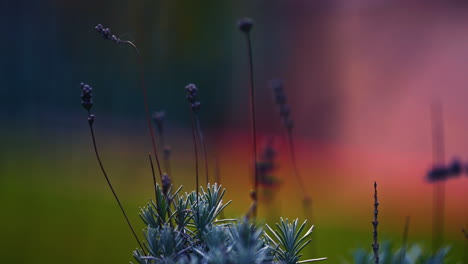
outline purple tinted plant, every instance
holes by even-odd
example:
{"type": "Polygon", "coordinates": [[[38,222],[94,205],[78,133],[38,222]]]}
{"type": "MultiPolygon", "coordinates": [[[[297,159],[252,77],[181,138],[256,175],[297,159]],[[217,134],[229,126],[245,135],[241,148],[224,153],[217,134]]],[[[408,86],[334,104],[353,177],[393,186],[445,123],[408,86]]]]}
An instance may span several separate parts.
{"type": "Polygon", "coordinates": [[[93,105],[92,87],[85,83],[81,83],[80,86],[82,91],[81,98],[81,103],[83,107],[87,110],[88,114],[88,124],[90,129],[94,151],[101,170],[112,193],[129,227],[139,246],[143,249],[143,247],[138,237],[135,232],[133,227],[118,197],[116,192],[113,187],[104,167],[100,157],[96,142],[93,126],[95,118],[94,114],[91,113],[91,109],[93,105]]]}
{"type": "Polygon", "coordinates": [[[256,169],[257,159],[257,134],[256,129],[255,98],[254,75],[253,64],[252,43],[251,39],[250,32],[253,26],[253,20],[249,18],[243,18],[238,21],[237,28],[242,32],[243,32],[246,38],[247,46],[247,50],[249,70],[249,78],[250,82],[249,91],[250,110],[251,116],[251,129],[253,149],[253,155],[254,177],[254,187],[251,196],[253,202],[252,209],[253,207],[252,215],[255,219],[257,214],[258,192],[258,173],[256,169]]]}
{"type": "Polygon", "coordinates": [[[186,97],[188,101],[191,108],[193,122],[194,124],[193,130],[198,134],[199,139],[202,146],[202,150],[204,159],[205,175],[205,179],[207,185],[209,182],[209,171],[207,154],[206,147],[206,143],[204,139],[203,132],[201,126],[199,114],[199,109],[200,111],[201,104],[198,98],[198,89],[195,84],[191,83],[193,84],[189,84],[185,87],[186,93],[186,97]]]}
{"type": "Polygon", "coordinates": [[[141,55],[136,45],[132,42],[128,40],[122,40],[111,33],[111,30],[108,28],[104,28],[101,24],[95,25],[95,29],[104,39],[108,39],[113,41],[117,44],[127,44],[131,46],[135,51],[137,55],[138,59],[138,63],[140,67],[140,71],[141,87],[142,88],[144,105],[146,115],[147,123],[151,139],[153,149],[153,153],[156,161],[161,181],[163,175],[159,159],[157,153],[157,148],[152,125],[148,102],[146,85],[145,84],[144,68],[141,55]]]}
{"type": "Polygon", "coordinates": [[[378,223],[379,225],[378,218],[378,212],[379,214],[378,207],[379,205],[377,193],[377,184],[378,183],[374,182],[374,220],[372,221],[373,231],[373,239],[374,241],[372,245],[373,252],[374,254],[374,258],[375,264],[379,264],[379,260],[380,260],[379,256],[379,252],[378,233],[378,223]]]}
{"type": "Polygon", "coordinates": [[[188,84],[185,88],[186,93],[186,97],[188,101],[189,105],[189,110],[191,119],[192,131],[193,142],[194,146],[195,161],[195,165],[196,191],[196,196],[198,202],[199,175],[198,154],[198,152],[197,141],[195,129],[195,120],[194,116],[197,111],[199,110],[200,106],[200,102],[196,99],[198,92],[198,88],[193,84],[188,84]]]}
{"type": "Polygon", "coordinates": [[[156,126],[158,133],[158,134],[160,141],[160,146],[163,146],[163,156],[164,168],[167,173],[172,176],[172,172],[170,164],[171,149],[169,145],[166,144],[165,137],[165,127],[164,125],[166,117],[166,112],[165,110],[161,110],[159,111],[155,111],[153,114],[153,120],[156,126]]]}
{"type": "Polygon", "coordinates": [[[257,163],[256,167],[258,174],[259,184],[262,189],[262,198],[268,202],[274,200],[274,194],[276,190],[279,186],[281,182],[273,175],[277,167],[276,160],[277,153],[273,146],[273,138],[268,138],[264,146],[258,162],[257,163]]]}
{"type": "Polygon", "coordinates": [[[306,189],[305,184],[299,172],[299,169],[297,163],[293,132],[294,125],[291,117],[291,113],[290,106],[287,102],[287,97],[283,87],[283,84],[281,80],[271,80],[271,86],[273,90],[275,103],[277,104],[279,111],[280,117],[286,132],[285,135],[288,144],[291,162],[293,167],[293,173],[299,187],[301,191],[303,208],[304,208],[305,215],[308,219],[312,219],[312,211],[310,207],[311,203],[311,198],[310,198],[306,189]]]}

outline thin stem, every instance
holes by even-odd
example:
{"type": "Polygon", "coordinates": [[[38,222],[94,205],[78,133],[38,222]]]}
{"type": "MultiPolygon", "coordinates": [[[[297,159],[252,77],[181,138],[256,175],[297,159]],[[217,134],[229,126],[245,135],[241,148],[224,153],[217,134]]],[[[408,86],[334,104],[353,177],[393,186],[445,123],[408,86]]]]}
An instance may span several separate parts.
{"type": "Polygon", "coordinates": [[[142,250],[145,255],[146,255],[144,248],[141,243],[135,232],[133,227],[130,222],[129,218],[128,218],[126,213],[109,179],[102,163],[100,157],[96,143],[93,127],[91,124],[89,126],[90,128],[92,139],[94,150],[99,164],[102,172],[113,195],[119,206],[130,229],[138,244],[142,250]]]}
{"type": "Polygon", "coordinates": [[[410,220],[410,216],[407,216],[406,218],[404,230],[403,235],[401,251],[400,260],[400,264],[403,264],[404,262],[405,257],[406,253],[407,245],[407,241],[408,237],[410,220]]]}
{"type": "MultiPolygon", "coordinates": [[[[166,149],[169,147],[166,144],[164,132],[164,128],[161,127],[160,129],[157,129],[159,136],[159,143],[163,148],[163,157],[164,169],[166,173],[172,177],[172,173],[170,163],[170,158],[169,160],[170,154],[170,150],[166,149]],[[168,153],[165,152],[168,151],[168,153]]],[[[162,124],[158,125],[161,126],[162,126],[162,124]]]]}
{"type": "Polygon", "coordinates": [[[303,180],[300,176],[297,164],[297,161],[295,153],[295,147],[292,132],[289,128],[287,132],[287,137],[289,146],[291,161],[293,166],[294,174],[299,186],[300,186],[301,192],[303,197],[307,197],[307,193],[305,187],[304,181],[303,180]]]}
{"type": "Polygon", "coordinates": [[[374,220],[372,221],[373,229],[373,239],[374,241],[372,245],[373,252],[374,254],[375,264],[379,264],[379,252],[378,233],[378,205],[379,205],[377,193],[377,184],[378,183],[374,182],[374,220]]]}
{"type": "Polygon", "coordinates": [[[145,83],[144,73],[144,69],[141,55],[138,49],[135,44],[130,41],[121,41],[130,45],[134,48],[135,52],[136,51],[140,67],[140,73],[142,92],[143,92],[144,106],[146,114],[147,123],[151,138],[152,143],[153,151],[157,165],[160,176],[160,180],[162,181],[162,172],[159,160],[157,153],[157,149],[156,142],[154,136],[154,131],[152,126],[150,113],[148,103],[147,95],[147,91],[145,83]]]}
{"type": "Polygon", "coordinates": [[[149,162],[150,162],[152,175],[154,187],[155,197],[155,199],[157,199],[156,184],[156,179],[155,174],[154,167],[152,159],[151,154],[148,154],[149,162]]]}
{"type": "Polygon", "coordinates": [[[287,129],[287,136],[289,147],[291,160],[295,177],[301,190],[303,200],[302,200],[304,212],[307,219],[311,219],[312,215],[311,204],[312,203],[311,199],[308,195],[305,186],[305,184],[301,176],[300,176],[298,167],[297,163],[295,147],[294,141],[291,129],[287,129]]]}
{"type": "MultiPolygon", "coordinates": [[[[256,129],[256,125],[255,102],[255,96],[254,81],[253,60],[251,40],[249,31],[246,33],[246,38],[248,49],[249,70],[250,84],[250,94],[249,98],[250,102],[251,120],[251,129],[253,145],[253,154],[254,176],[254,190],[255,194],[253,196],[255,204],[257,204],[258,196],[258,182],[257,159],[257,150],[256,129]]],[[[252,214],[254,218],[256,218],[257,212],[257,206],[254,206],[252,214]]]]}
{"type": "Polygon", "coordinates": [[[205,173],[207,174],[205,176],[206,180],[206,184],[210,183],[209,182],[209,175],[208,160],[206,150],[206,142],[205,142],[201,127],[199,115],[197,114],[195,114],[195,121],[197,128],[197,129],[201,144],[202,144],[202,150],[204,158],[205,173]]]}
{"type": "Polygon", "coordinates": [[[196,203],[198,203],[199,194],[198,193],[199,185],[198,162],[198,152],[197,141],[196,137],[195,126],[194,113],[192,108],[190,104],[189,106],[190,114],[191,116],[192,132],[194,147],[195,159],[195,163],[196,183],[196,189],[195,187],[196,195],[196,199],[197,199],[196,203]]]}
{"type": "Polygon", "coordinates": [[[169,155],[166,154],[166,146],[164,134],[162,131],[160,134],[160,145],[163,146],[163,157],[164,167],[166,171],[171,177],[173,176],[172,173],[170,163],[169,155]]]}

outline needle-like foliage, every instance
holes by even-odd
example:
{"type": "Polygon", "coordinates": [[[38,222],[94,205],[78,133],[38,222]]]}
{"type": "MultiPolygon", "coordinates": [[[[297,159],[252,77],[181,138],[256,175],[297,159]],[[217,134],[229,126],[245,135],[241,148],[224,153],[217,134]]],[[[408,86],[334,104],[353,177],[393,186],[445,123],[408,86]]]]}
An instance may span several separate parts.
{"type": "Polygon", "coordinates": [[[281,223],[277,225],[280,231],[274,231],[268,228],[278,240],[273,240],[257,225],[246,220],[224,219],[217,218],[230,202],[222,203],[225,192],[218,183],[213,185],[208,184],[206,191],[203,187],[197,197],[194,191],[183,195],[179,194],[180,188],[173,192],[171,187],[165,196],[160,186],[156,185],[156,201],[152,201],[145,207],[141,209],[140,215],[147,226],[144,231],[146,255],[142,249],[134,250],[134,257],[139,264],[165,263],[236,264],[250,263],[255,264],[293,264],[322,260],[326,258],[310,260],[299,261],[301,250],[311,241],[307,239],[312,231],[312,227],[302,235],[306,221],[298,227],[298,219],[290,223],[281,219],[281,223]]]}
{"type": "MultiPolygon", "coordinates": [[[[273,248],[275,256],[286,264],[296,264],[302,255],[300,252],[305,246],[311,242],[310,236],[312,232],[314,226],[311,226],[302,236],[307,221],[305,221],[300,225],[298,225],[298,219],[296,219],[290,223],[288,219],[284,220],[282,217],[280,223],[276,225],[278,229],[274,231],[268,224],[266,226],[273,236],[266,234],[265,235],[268,239],[274,246],[273,248]]],[[[324,260],[327,258],[320,258],[318,259],[311,259],[299,262],[302,263],[311,262],[324,260]]]]}

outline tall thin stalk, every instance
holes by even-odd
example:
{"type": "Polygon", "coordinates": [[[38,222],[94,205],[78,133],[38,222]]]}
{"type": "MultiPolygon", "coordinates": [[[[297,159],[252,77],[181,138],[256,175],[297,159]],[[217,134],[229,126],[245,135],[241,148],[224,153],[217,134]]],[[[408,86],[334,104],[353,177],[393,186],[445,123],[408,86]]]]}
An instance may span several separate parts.
{"type": "Polygon", "coordinates": [[[108,185],[111,190],[112,193],[129,227],[139,246],[145,254],[146,254],[143,246],[136,234],[134,229],[116,193],[113,187],[107,174],[101,161],[99,153],[97,148],[96,141],[93,129],[93,127],[91,124],[89,125],[90,129],[93,143],[93,146],[99,165],[108,185]]]}
{"type": "Polygon", "coordinates": [[[308,194],[306,190],[305,183],[299,172],[299,169],[297,163],[296,153],[293,134],[293,130],[294,126],[291,117],[290,105],[287,102],[287,98],[286,94],[284,90],[282,81],[278,80],[272,80],[271,84],[274,94],[275,103],[276,103],[279,109],[279,113],[282,120],[285,131],[285,137],[289,147],[290,159],[292,164],[294,177],[296,180],[302,195],[302,202],[304,213],[307,219],[312,219],[313,215],[311,205],[312,201],[308,194]]]}
{"type": "Polygon", "coordinates": [[[155,199],[157,199],[156,183],[156,179],[155,174],[154,167],[152,159],[151,154],[148,154],[148,156],[151,168],[153,183],[154,184],[153,187],[155,195],[155,199]]]}
{"type": "Polygon", "coordinates": [[[137,55],[138,59],[138,63],[140,66],[140,72],[141,86],[143,94],[143,99],[146,117],[148,127],[151,139],[153,150],[154,155],[160,176],[160,180],[162,181],[162,172],[160,163],[159,158],[157,153],[157,149],[156,142],[154,136],[154,132],[151,121],[151,117],[148,102],[147,91],[145,83],[144,68],[142,60],[142,57],[138,49],[135,44],[130,41],[124,41],[124,43],[131,45],[134,49],[137,55]]]}
{"type": "Polygon", "coordinates": [[[238,28],[244,33],[246,37],[247,49],[248,53],[249,75],[250,92],[249,95],[251,118],[251,132],[253,148],[253,152],[254,180],[254,185],[253,192],[255,192],[251,196],[254,201],[255,206],[253,207],[252,215],[255,219],[257,215],[258,195],[258,174],[256,166],[257,164],[257,134],[256,129],[255,96],[254,77],[252,47],[250,32],[253,26],[253,21],[249,18],[242,18],[238,23],[238,28]]]}
{"type": "Polygon", "coordinates": [[[91,109],[93,105],[92,87],[86,84],[82,83],[81,82],[80,86],[82,90],[81,99],[82,99],[81,103],[83,107],[87,110],[88,116],[88,123],[90,130],[93,146],[94,151],[101,170],[110,189],[129,227],[138,244],[142,250],[144,254],[146,254],[142,244],[137,236],[131,223],[113,187],[101,160],[96,142],[95,134],[94,131],[93,126],[95,118],[93,113],[91,113],[91,109]]]}
{"type": "Polygon", "coordinates": [[[200,103],[197,98],[198,93],[198,89],[195,84],[192,83],[185,86],[186,96],[186,98],[188,102],[192,128],[192,133],[194,146],[195,158],[195,164],[196,168],[195,172],[196,176],[196,197],[197,201],[196,202],[198,203],[199,178],[199,174],[198,155],[198,150],[197,143],[195,117],[200,108],[200,103]]]}
{"type": "Polygon", "coordinates": [[[197,129],[198,134],[200,139],[200,142],[202,146],[202,151],[204,158],[205,176],[206,184],[210,183],[209,182],[209,170],[207,153],[206,148],[206,142],[204,139],[203,132],[201,128],[200,118],[199,117],[198,113],[195,113],[195,121],[197,129]]]}
{"type": "Polygon", "coordinates": [[[165,172],[172,176],[172,172],[170,162],[171,151],[170,146],[166,144],[164,123],[166,116],[166,114],[164,110],[160,110],[162,111],[157,111],[153,113],[153,119],[157,129],[159,138],[159,142],[160,146],[163,146],[163,158],[164,168],[165,172]]]}
{"type": "Polygon", "coordinates": [[[375,264],[379,264],[380,259],[379,256],[379,252],[378,233],[378,207],[379,205],[377,193],[377,184],[378,183],[374,182],[374,220],[372,221],[373,229],[373,242],[372,247],[374,255],[375,264]]]}
{"type": "Polygon", "coordinates": [[[153,151],[157,165],[160,176],[160,180],[162,181],[162,172],[159,160],[157,153],[157,149],[153,128],[151,122],[151,118],[148,103],[147,95],[147,91],[145,83],[144,67],[142,57],[137,47],[133,42],[126,40],[122,40],[114,35],[112,35],[109,28],[105,28],[99,23],[94,29],[103,36],[103,38],[114,41],[117,44],[127,44],[133,47],[137,55],[139,67],[140,67],[140,72],[141,86],[143,94],[143,101],[146,115],[147,123],[152,143],[153,151]]]}

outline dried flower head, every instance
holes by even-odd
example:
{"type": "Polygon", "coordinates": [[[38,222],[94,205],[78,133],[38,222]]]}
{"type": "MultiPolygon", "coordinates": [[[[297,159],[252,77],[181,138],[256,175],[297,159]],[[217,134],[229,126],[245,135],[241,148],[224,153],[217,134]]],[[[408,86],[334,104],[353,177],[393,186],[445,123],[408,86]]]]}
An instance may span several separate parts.
{"type": "Polygon", "coordinates": [[[194,103],[198,94],[198,89],[195,84],[192,83],[185,86],[185,90],[187,94],[187,99],[190,103],[194,103]]]}
{"type": "Polygon", "coordinates": [[[81,99],[81,103],[84,108],[89,111],[92,107],[93,106],[92,91],[92,87],[82,82],[81,84],[80,82],[80,86],[82,90],[81,99]]]}
{"type": "Polygon", "coordinates": [[[166,114],[165,110],[160,110],[162,111],[155,111],[153,114],[153,118],[155,122],[161,122],[161,123],[165,120],[166,114]]]}
{"type": "Polygon", "coordinates": [[[448,168],[449,174],[451,174],[453,176],[459,176],[462,172],[462,164],[460,160],[458,159],[454,159],[451,164],[450,164],[448,168]]]}
{"type": "Polygon", "coordinates": [[[448,165],[436,165],[431,168],[428,172],[426,178],[427,182],[436,182],[448,180],[449,178],[458,177],[463,173],[463,169],[462,162],[458,159],[453,159],[451,163],[448,165]]]}
{"type": "Polygon", "coordinates": [[[163,173],[162,178],[162,190],[165,196],[168,192],[171,185],[171,180],[169,176],[167,175],[169,174],[163,173]]]}
{"type": "Polygon", "coordinates": [[[165,110],[160,110],[162,111],[155,111],[153,114],[153,120],[156,125],[157,128],[160,134],[162,134],[164,129],[164,121],[166,117],[166,113],[165,110]]]}
{"type": "MultiPolygon", "coordinates": [[[[260,160],[257,162],[256,167],[259,185],[264,188],[269,189],[279,187],[280,181],[273,174],[277,166],[276,161],[275,163],[275,158],[277,154],[275,149],[273,146],[273,139],[268,137],[262,151],[260,160]]],[[[266,192],[262,195],[265,196],[266,192]]],[[[267,196],[263,198],[268,198],[267,196]]]]}
{"type": "Polygon", "coordinates": [[[95,26],[95,30],[99,33],[100,33],[103,38],[108,39],[113,41],[117,44],[123,43],[122,42],[119,38],[112,34],[110,28],[104,28],[102,24],[99,24],[95,26]]]}
{"type": "Polygon", "coordinates": [[[245,33],[249,33],[253,26],[253,20],[249,18],[245,17],[239,20],[237,26],[239,30],[245,33]]]}
{"type": "Polygon", "coordinates": [[[289,104],[287,104],[287,97],[285,93],[283,88],[283,84],[281,80],[272,80],[271,82],[271,86],[273,90],[274,94],[275,103],[277,104],[279,109],[279,113],[284,125],[289,131],[293,129],[293,122],[290,116],[291,112],[289,104]]]}
{"type": "Polygon", "coordinates": [[[200,108],[201,104],[198,100],[197,97],[198,93],[198,89],[195,84],[191,83],[186,86],[185,85],[186,97],[191,106],[192,109],[196,114],[200,108]]]}

